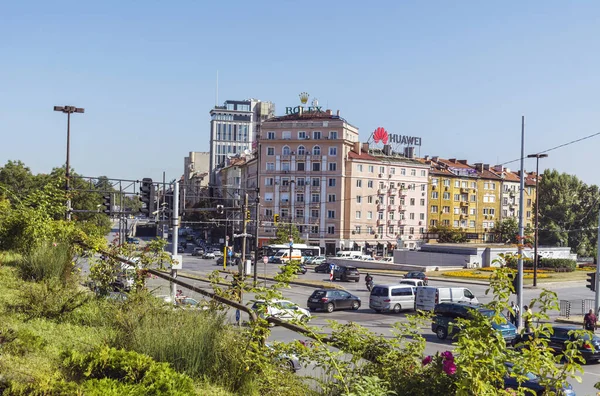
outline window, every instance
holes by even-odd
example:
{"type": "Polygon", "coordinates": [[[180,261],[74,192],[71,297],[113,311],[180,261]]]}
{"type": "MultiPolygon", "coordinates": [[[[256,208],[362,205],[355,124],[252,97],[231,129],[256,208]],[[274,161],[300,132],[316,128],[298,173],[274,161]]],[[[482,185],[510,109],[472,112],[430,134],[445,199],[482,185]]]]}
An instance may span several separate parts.
{"type": "Polygon", "coordinates": [[[305,179],[303,178],[296,178],[296,185],[299,186],[304,186],[305,184],[305,179]]]}
{"type": "Polygon", "coordinates": [[[289,146],[284,146],[282,149],[282,155],[290,155],[290,150],[289,146]]]}
{"type": "Polygon", "coordinates": [[[438,221],[434,219],[431,219],[430,222],[430,226],[434,227],[437,226],[438,221]]]}
{"type": "Polygon", "coordinates": [[[460,214],[460,209],[457,207],[455,207],[454,210],[454,214],[456,215],[460,214]]]}
{"type": "Polygon", "coordinates": [[[311,212],[311,216],[312,218],[316,218],[320,217],[320,214],[318,209],[312,209],[311,212]]]}
{"type": "Polygon", "coordinates": [[[416,176],[416,169],[411,169],[410,174],[412,176],[416,176]]]}
{"type": "Polygon", "coordinates": [[[369,195],[368,197],[367,195],[367,203],[372,204],[373,202],[373,196],[369,195]]]}
{"type": "Polygon", "coordinates": [[[356,219],[361,219],[361,211],[356,211],[355,216],[356,219]]]}
{"type": "Polygon", "coordinates": [[[385,212],[381,211],[379,212],[378,213],[378,220],[383,220],[384,218],[384,213],[385,212]]]}
{"type": "Polygon", "coordinates": [[[431,213],[438,213],[438,206],[431,206],[431,213]]]}
{"type": "Polygon", "coordinates": [[[357,188],[361,188],[362,186],[362,181],[361,179],[357,179],[356,182],[356,186],[357,188]]]}
{"type": "Polygon", "coordinates": [[[272,200],[273,202],[273,193],[265,193],[265,201],[271,202],[272,200]]]}
{"type": "Polygon", "coordinates": [[[297,165],[297,171],[305,171],[305,163],[303,162],[298,162],[297,165]]]}
{"type": "Polygon", "coordinates": [[[329,163],[329,171],[336,171],[337,167],[337,163],[333,162],[331,163],[329,163]]]}
{"type": "Polygon", "coordinates": [[[394,220],[395,216],[394,217],[395,212],[389,212],[388,216],[389,220],[394,220]]]}
{"type": "Polygon", "coordinates": [[[362,201],[362,196],[358,195],[360,196],[356,196],[356,202],[360,204],[362,201]]]}
{"type": "Polygon", "coordinates": [[[302,146],[298,146],[297,153],[299,155],[305,155],[305,147],[301,145],[302,146]]]}
{"type": "Polygon", "coordinates": [[[460,201],[460,194],[454,194],[454,201],[460,201]]]}
{"type": "Polygon", "coordinates": [[[476,189],[476,182],[471,182],[471,188],[476,189]]]}
{"type": "Polygon", "coordinates": [[[332,219],[336,218],[335,217],[335,211],[333,210],[328,210],[328,213],[327,218],[332,219]]]}
{"type": "Polygon", "coordinates": [[[321,151],[320,146],[314,146],[312,151],[313,155],[320,155],[321,153],[321,151]]]}
{"type": "Polygon", "coordinates": [[[458,228],[459,226],[459,222],[458,220],[454,220],[453,222],[453,226],[454,228],[458,228]]]}
{"type": "Polygon", "coordinates": [[[395,173],[395,168],[391,167],[390,170],[390,172],[389,173],[393,175],[395,175],[396,171],[395,173]]]}
{"type": "Polygon", "coordinates": [[[450,213],[450,206],[443,206],[442,209],[442,213],[450,213]]]}
{"type": "Polygon", "coordinates": [[[531,206],[532,204],[532,200],[531,199],[527,199],[527,206],[531,206]]]}
{"type": "Polygon", "coordinates": [[[311,202],[314,203],[320,203],[320,194],[316,193],[313,193],[311,196],[311,202]]]}
{"type": "Polygon", "coordinates": [[[267,139],[270,140],[274,140],[275,138],[275,133],[274,131],[271,131],[267,132],[267,139]]]}
{"type": "Polygon", "coordinates": [[[313,131],[313,139],[317,140],[321,139],[321,132],[319,131],[313,131]]]}
{"type": "Polygon", "coordinates": [[[446,200],[450,200],[450,193],[448,192],[444,192],[443,195],[443,199],[446,200]]]}
{"type": "Polygon", "coordinates": [[[363,170],[363,165],[361,164],[357,164],[357,171],[362,172],[363,170]]]}
{"type": "Polygon", "coordinates": [[[282,178],[281,180],[281,184],[284,186],[288,186],[290,183],[289,184],[289,180],[286,176],[286,178],[282,178]]]}
{"type": "Polygon", "coordinates": [[[336,156],[337,154],[337,147],[329,147],[329,155],[332,156],[336,156]]]}
{"type": "Polygon", "coordinates": [[[321,163],[319,162],[312,162],[312,171],[320,171],[320,167],[321,163]]]}
{"type": "Polygon", "coordinates": [[[361,232],[361,226],[355,226],[355,234],[360,234],[361,232]]]}
{"type": "Polygon", "coordinates": [[[273,210],[271,209],[265,209],[265,216],[268,216],[266,217],[272,218],[273,214],[273,210]]]}
{"type": "Polygon", "coordinates": [[[385,172],[385,167],[381,166],[379,168],[379,173],[384,174],[385,172]]]}
{"type": "Polygon", "coordinates": [[[285,161],[287,162],[282,162],[282,171],[289,171],[290,169],[290,162],[285,161]]]}
{"type": "Polygon", "coordinates": [[[336,185],[336,179],[334,178],[329,178],[328,181],[328,186],[331,187],[335,187],[336,185]]]}
{"type": "Polygon", "coordinates": [[[450,180],[448,179],[443,179],[443,186],[445,187],[449,187],[450,185],[450,180]]]}
{"type": "Polygon", "coordinates": [[[319,185],[320,187],[320,178],[312,178],[312,186],[318,187],[319,185]]]}
{"type": "Polygon", "coordinates": [[[274,178],[265,178],[265,186],[273,186],[274,184],[274,178]]]}
{"type": "Polygon", "coordinates": [[[470,199],[471,197],[471,202],[476,202],[476,195],[471,195],[470,199]]]}
{"type": "Polygon", "coordinates": [[[286,139],[287,140],[291,139],[291,131],[283,131],[282,134],[282,139],[286,139]]]}
{"type": "Polygon", "coordinates": [[[409,215],[409,219],[412,220],[416,219],[415,218],[415,214],[414,213],[410,213],[409,215]]]}
{"type": "Polygon", "coordinates": [[[275,148],[273,147],[267,147],[267,155],[271,156],[275,155],[275,148]]]}
{"type": "Polygon", "coordinates": [[[474,208],[470,208],[469,212],[471,216],[472,215],[475,215],[476,213],[476,209],[474,208]]]}
{"type": "Polygon", "coordinates": [[[296,209],[296,217],[298,218],[302,218],[304,217],[304,213],[303,209],[296,209]]]}
{"type": "Polygon", "coordinates": [[[414,235],[414,227],[410,227],[409,229],[409,233],[410,235],[414,235]]]}
{"type": "Polygon", "coordinates": [[[420,213],[419,215],[419,219],[421,220],[425,220],[425,213],[420,213]]]}
{"type": "Polygon", "coordinates": [[[425,177],[426,175],[426,170],[421,170],[420,173],[421,177],[425,177]]]}
{"type": "Polygon", "coordinates": [[[459,180],[455,180],[454,187],[456,188],[460,188],[460,182],[459,180]]]}
{"type": "Polygon", "coordinates": [[[388,234],[394,234],[394,226],[389,226],[388,229],[388,234]]]}
{"type": "Polygon", "coordinates": [[[410,206],[414,206],[415,204],[415,198],[410,198],[410,206]]]}
{"type": "Polygon", "coordinates": [[[301,140],[306,139],[306,132],[304,131],[298,131],[298,140],[299,138],[301,140]]]}
{"type": "Polygon", "coordinates": [[[527,211],[526,213],[526,217],[529,218],[531,217],[531,211],[527,211]]]}
{"type": "Polygon", "coordinates": [[[369,173],[373,173],[374,171],[374,167],[373,165],[369,165],[368,167],[368,171],[369,173]]]}
{"type": "Polygon", "coordinates": [[[468,182],[466,181],[462,181],[461,183],[461,187],[463,188],[467,188],[468,186],[468,182]]]}
{"type": "Polygon", "coordinates": [[[469,223],[469,228],[475,228],[475,222],[474,220],[470,220],[469,223]]]}
{"type": "Polygon", "coordinates": [[[406,170],[405,168],[401,168],[400,173],[400,174],[404,176],[405,174],[406,176],[406,170]]]}
{"type": "Polygon", "coordinates": [[[425,206],[425,199],[420,199],[420,206],[425,206]]]}
{"type": "Polygon", "coordinates": [[[383,226],[378,226],[377,229],[378,234],[382,235],[383,233],[383,226]]]}
{"type": "Polygon", "coordinates": [[[266,170],[269,171],[274,171],[275,169],[275,163],[269,162],[267,163],[266,164],[266,170]]]}
{"type": "Polygon", "coordinates": [[[439,197],[439,193],[437,191],[433,191],[431,195],[431,198],[434,199],[438,199],[439,197]]]}
{"type": "Polygon", "coordinates": [[[314,234],[318,234],[319,232],[319,226],[311,226],[310,229],[310,233],[314,234]]]}
{"type": "Polygon", "coordinates": [[[335,226],[328,226],[327,229],[328,234],[335,234],[335,226]]]}
{"type": "Polygon", "coordinates": [[[328,202],[335,202],[336,200],[336,195],[334,194],[329,194],[328,197],[328,202]]]}
{"type": "Polygon", "coordinates": [[[369,188],[373,188],[374,185],[373,180],[368,180],[367,183],[367,187],[369,188]]]}
{"type": "Polygon", "coordinates": [[[304,194],[302,193],[297,193],[296,196],[296,202],[304,202],[304,194]]]}
{"type": "Polygon", "coordinates": [[[367,219],[370,220],[373,218],[373,213],[372,211],[368,211],[367,214],[367,219]]]}
{"type": "Polygon", "coordinates": [[[432,186],[436,186],[438,185],[439,179],[437,178],[432,178],[431,181],[432,186]]]}
{"type": "Polygon", "coordinates": [[[337,139],[337,131],[330,131],[329,134],[329,139],[335,139],[333,140],[337,139]]]}

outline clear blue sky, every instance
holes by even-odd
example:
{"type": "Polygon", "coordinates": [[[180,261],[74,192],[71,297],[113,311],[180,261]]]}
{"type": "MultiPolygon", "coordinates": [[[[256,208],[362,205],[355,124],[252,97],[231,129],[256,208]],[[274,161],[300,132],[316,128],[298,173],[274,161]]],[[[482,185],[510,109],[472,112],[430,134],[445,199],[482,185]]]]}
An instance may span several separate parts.
{"type": "MultiPolygon", "coordinates": [[[[520,117],[526,115],[526,153],[531,153],[600,131],[598,98],[600,94],[600,3],[589,1],[476,2],[340,1],[310,2],[288,1],[230,1],[140,1],[54,2],[38,1],[4,2],[0,5],[0,114],[0,162],[21,159],[38,174],[65,162],[66,116],[52,111],[52,106],[70,104],[86,108],[86,114],[72,116],[72,166],[83,175],[138,179],[149,176],[159,180],[164,169],[169,180],[183,173],[183,157],[190,151],[208,151],[209,110],[215,103],[215,76],[218,69],[220,77],[219,101],[254,97],[275,102],[279,114],[298,101],[298,93],[305,90],[358,127],[364,142],[378,125],[393,133],[423,137],[421,153],[494,164],[520,157],[520,117]]],[[[550,153],[542,165],[577,175],[588,183],[600,184],[597,162],[600,136],[550,153]]],[[[535,164],[530,160],[526,167],[531,170],[535,164]]]]}

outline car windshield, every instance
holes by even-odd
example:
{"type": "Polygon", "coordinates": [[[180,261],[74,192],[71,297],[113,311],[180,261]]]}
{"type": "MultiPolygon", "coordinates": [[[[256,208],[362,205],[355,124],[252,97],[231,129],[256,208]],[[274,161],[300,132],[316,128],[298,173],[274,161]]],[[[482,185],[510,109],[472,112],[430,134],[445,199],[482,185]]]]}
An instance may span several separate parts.
{"type": "Polygon", "coordinates": [[[312,298],[322,298],[326,296],[326,291],[320,290],[316,291],[314,291],[311,297],[312,298]]]}
{"type": "Polygon", "coordinates": [[[286,252],[277,252],[275,255],[275,257],[280,257],[286,252]]]}

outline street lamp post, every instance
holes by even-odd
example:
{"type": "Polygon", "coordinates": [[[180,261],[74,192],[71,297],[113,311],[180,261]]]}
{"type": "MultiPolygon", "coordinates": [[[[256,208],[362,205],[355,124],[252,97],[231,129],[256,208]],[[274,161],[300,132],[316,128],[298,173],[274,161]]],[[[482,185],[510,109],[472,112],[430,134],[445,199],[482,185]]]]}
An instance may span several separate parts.
{"type": "Polygon", "coordinates": [[[534,265],[533,282],[533,286],[537,286],[537,278],[538,256],[538,239],[539,217],[539,159],[548,157],[548,154],[541,154],[531,154],[526,157],[529,158],[536,158],[536,185],[535,208],[535,212],[536,214],[535,219],[534,242],[534,265]]]}
{"type": "Polygon", "coordinates": [[[54,106],[54,111],[58,111],[67,114],[67,138],[66,161],[66,183],[65,188],[67,195],[67,213],[66,217],[69,222],[71,219],[71,200],[69,196],[70,182],[70,115],[73,113],[84,113],[86,109],[82,108],[78,108],[74,106],[54,106]]]}
{"type": "Polygon", "coordinates": [[[292,184],[295,188],[295,180],[291,180],[290,183],[290,191],[289,195],[290,209],[288,214],[289,216],[289,244],[290,248],[289,255],[289,259],[288,263],[291,264],[292,261],[293,245],[294,242],[292,228],[292,214],[293,208],[292,201],[292,197],[294,193],[294,189],[292,186],[292,184]]]}

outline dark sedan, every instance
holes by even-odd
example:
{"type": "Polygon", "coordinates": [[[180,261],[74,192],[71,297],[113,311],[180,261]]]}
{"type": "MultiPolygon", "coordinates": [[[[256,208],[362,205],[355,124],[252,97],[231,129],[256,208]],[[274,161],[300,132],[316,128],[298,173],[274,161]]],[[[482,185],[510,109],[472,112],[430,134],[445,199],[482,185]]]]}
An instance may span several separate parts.
{"type": "MultiPolygon", "coordinates": [[[[573,326],[559,326],[555,325],[553,328],[553,333],[548,340],[548,346],[553,349],[556,354],[564,353],[567,341],[580,341],[581,343],[579,350],[586,363],[590,363],[592,361],[600,361],[600,337],[589,334],[585,334],[581,336],[574,334],[568,334],[572,331],[583,330],[579,327],[573,326]]],[[[513,345],[518,350],[527,347],[523,343],[532,338],[531,333],[526,333],[522,335],[520,335],[513,341],[513,345]]]]}
{"type": "Polygon", "coordinates": [[[323,273],[329,273],[330,271],[330,264],[325,262],[318,265],[314,268],[314,272],[318,273],[322,272],[323,273]]]}
{"type": "Polygon", "coordinates": [[[404,275],[404,278],[407,279],[418,279],[423,280],[423,281],[426,287],[428,284],[428,278],[425,273],[418,271],[411,271],[404,275]]]}
{"type": "MultiPolygon", "coordinates": [[[[516,378],[509,375],[511,374],[514,366],[510,363],[505,363],[508,373],[504,380],[504,389],[512,389],[516,390],[520,387],[533,391],[533,395],[540,395],[544,394],[547,390],[546,386],[542,385],[539,377],[532,373],[524,373],[527,380],[519,384],[516,378]]],[[[566,385],[562,387],[561,392],[557,394],[565,396],[574,396],[576,395],[571,385],[567,383],[566,385]]]]}
{"type": "Polygon", "coordinates": [[[316,289],[308,299],[307,304],[309,310],[314,311],[318,309],[324,310],[330,313],[338,309],[347,309],[358,310],[361,305],[361,299],[357,296],[351,294],[345,291],[340,290],[322,289],[316,289]]]}

